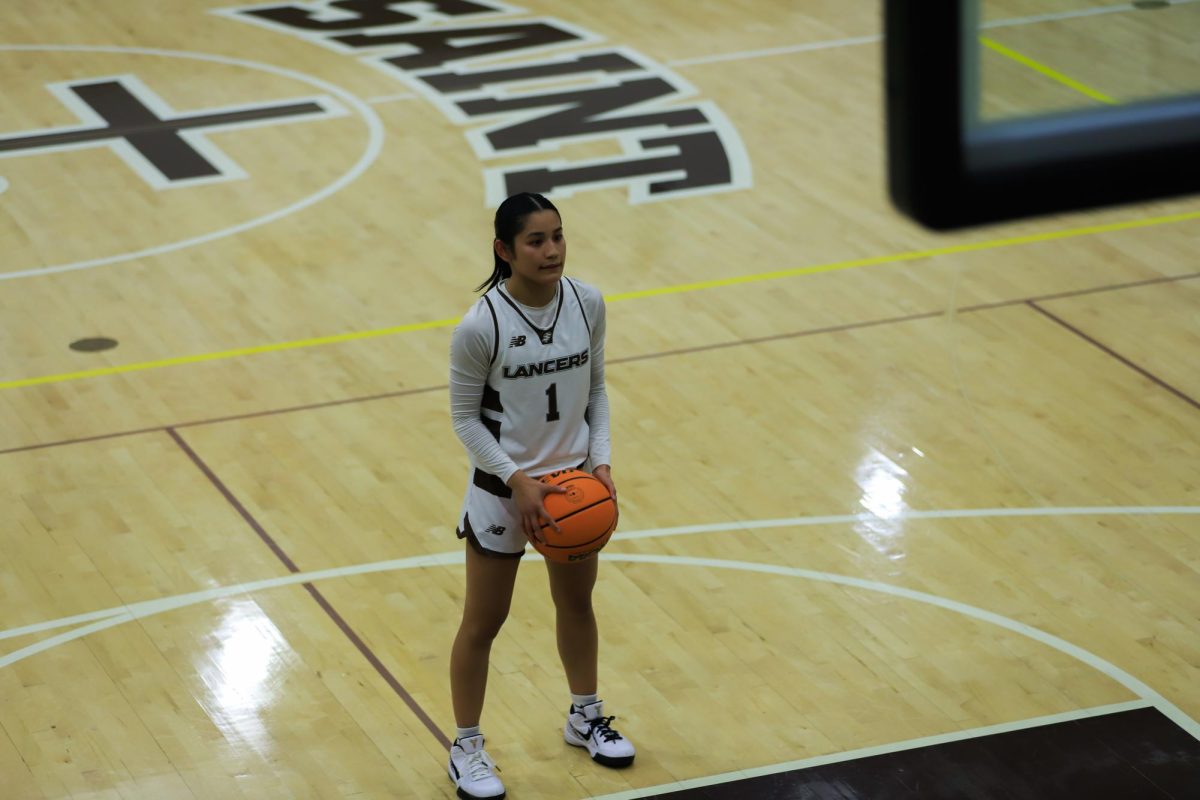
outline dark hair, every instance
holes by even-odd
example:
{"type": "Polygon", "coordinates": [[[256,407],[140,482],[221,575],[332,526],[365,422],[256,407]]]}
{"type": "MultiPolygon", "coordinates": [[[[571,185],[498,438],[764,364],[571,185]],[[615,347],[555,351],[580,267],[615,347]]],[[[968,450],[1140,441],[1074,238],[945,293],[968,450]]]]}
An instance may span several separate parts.
{"type": "MultiPolygon", "coordinates": [[[[529,215],[540,210],[550,210],[562,217],[555,205],[541,194],[523,192],[511,196],[504,200],[497,209],[494,222],[494,236],[512,250],[514,249],[516,236],[521,232],[529,215]]],[[[496,254],[493,244],[494,268],[492,275],[477,287],[475,291],[487,291],[512,275],[511,266],[496,254]]]]}

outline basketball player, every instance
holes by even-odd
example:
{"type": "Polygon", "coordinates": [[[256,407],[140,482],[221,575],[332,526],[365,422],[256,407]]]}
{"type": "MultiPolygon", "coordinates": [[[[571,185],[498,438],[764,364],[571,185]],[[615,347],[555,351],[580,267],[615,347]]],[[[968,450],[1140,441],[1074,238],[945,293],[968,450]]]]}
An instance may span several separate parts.
{"type": "MultiPolygon", "coordinates": [[[[566,242],[558,209],[541,194],[521,193],[506,199],[495,212],[494,271],[478,289],[485,290],[454,331],[451,348],[450,396],[454,430],[468,451],[472,468],[457,534],[466,540],[466,596],[463,617],[451,653],[451,691],[457,731],[447,768],[461,798],[504,798],[505,790],[485,749],[479,725],[485,693],[491,644],[507,617],[519,563],[528,539],[542,540],[542,524],[558,528],[542,506],[545,495],[566,490],[542,483],[535,478],[563,468],[588,468],[617,497],[610,470],[609,410],[604,381],[605,306],[598,289],[564,276],[566,242]]],[[[557,645],[572,696],[563,735],[568,744],[586,748],[594,761],[607,766],[627,766],[635,757],[633,744],[612,728],[597,694],[598,633],[591,600],[599,557],[571,563],[546,562],[556,615],[557,645]]]]}

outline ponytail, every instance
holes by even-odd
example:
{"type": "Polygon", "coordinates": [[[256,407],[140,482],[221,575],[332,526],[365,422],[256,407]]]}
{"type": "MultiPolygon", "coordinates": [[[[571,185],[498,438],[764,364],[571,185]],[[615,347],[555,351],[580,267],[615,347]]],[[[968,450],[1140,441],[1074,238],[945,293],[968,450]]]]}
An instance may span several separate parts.
{"type": "Polygon", "coordinates": [[[511,266],[498,255],[493,246],[494,268],[490,277],[476,288],[476,291],[488,291],[504,280],[508,279],[512,274],[511,266]]]}
{"type": "MultiPolygon", "coordinates": [[[[544,195],[533,193],[519,193],[511,196],[501,203],[495,214],[494,227],[495,239],[503,243],[510,251],[514,251],[516,237],[524,227],[526,219],[532,213],[542,210],[552,210],[561,217],[557,208],[544,195]]],[[[477,287],[476,291],[488,291],[512,276],[512,266],[498,255],[493,242],[494,269],[491,276],[477,287]]]]}

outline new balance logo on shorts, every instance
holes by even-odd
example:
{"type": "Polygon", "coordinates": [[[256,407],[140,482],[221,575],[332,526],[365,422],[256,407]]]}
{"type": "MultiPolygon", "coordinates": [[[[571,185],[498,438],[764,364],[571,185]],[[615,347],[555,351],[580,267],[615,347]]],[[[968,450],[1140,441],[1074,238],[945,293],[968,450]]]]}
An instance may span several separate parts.
{"type": "Polygon", "coordinates": [[[498,536],[502,535],[506,530],[505,526],[501,526],[493,524],[485,528],[485,533],[492,534],[498,536]]]}
{"type": "Polygon", "coordinates": [[[526,338],[523,334],[519,336],[515,336],[511,338],[509,345],[510,348],[524,346],[526,343],[526,338]]]}

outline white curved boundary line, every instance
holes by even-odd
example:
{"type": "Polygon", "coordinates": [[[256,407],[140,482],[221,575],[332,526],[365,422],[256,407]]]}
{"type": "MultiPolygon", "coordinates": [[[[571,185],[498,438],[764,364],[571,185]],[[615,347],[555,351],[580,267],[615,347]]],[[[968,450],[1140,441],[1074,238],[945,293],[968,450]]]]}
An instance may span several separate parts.
{"type": "Polygon", "coordinates": [[[998,626],[1053,648],[1090,666],[1128,689],[1141,699],[1151,704],[1195,738],[1200,739],[1200,725],[1146,684],[1107,661],[1061,638],[995,613],[926,593],[857,578],[796,568],[757,563],[681,556],[625,554],[605,555],[606,560],[636,563],[656,563],[738,570],[801,578],[878,592],[939,607],[984,622],[998,626]]]}
{"type": "MultiPolygon", "coordinates": [[[[858,578],[770,564],[683,556],[609,553],[605,561],[703,567],[782,575],[878,592],[939,607],[1025,636],[1089,665],[1150,704],[1194,737],[1200,740],[1200,724],[1147,685],[1115,665],[1059,637],[989,611],[922,592],[858,578]]],[[[45,650],[122,623],[213,600],[283,586],[360,574],[463,563],[465,554],[458,551],[295,574],[143,602],[16,628],[0,632],[0,640],[86,622],[91,623],[0,657],[0,669],[45,650]]],[[[1092,509],[1009,509],[909,512],[929,516],[985,516],[987,511],[1008,511],[1010,516],[1102,514],[1122,513],[1113,508],[1092,509]]],[[[761,520],[692,527],[691,532],[746,529],[756,527],[780,527],[785,520],[761,520]]],[[[680,534],[681,528],[627,533],[626,539],[680,534]]],[[[821,524],[837,517],[797,518],[792,524],[821,524]]],[[[1178,514],[1200,514],[1200,507],[1164,507],[1178,514]]]]}
{"type": "Polygon", "coordinates": [[[358,179],[380,155],[385,135],[384,126],[376,111],[350,92],[324,80],[288,68],[220,55],[163,49],[114,46],[23,44],[0,44],[0,52],[11,51],[92,52],[157,56],[207,61],[271,73],[316,86],[337,97],[348,106],[355,109],[368,127],[368,140],[362,155],[356,163],[340,177],[315,193],[285,207],[237,225],[186,239],[133,252],[64,264],[0,273],[0,281],[80,270],[146,257],[155,256],[234,235],[273,222],[321,201],[358,179]]]}
{"type": "MultiPolygon", "coordinates": [[[[108,621],[113,625],[189,606],[229,597],[301,583],[372,573],[461,563],[465,556],[460,552],[451,552],[300,573],[246,583],[237,584],[126,605],[0,631],[0,640],[93,621],[108,621]]],[[[0,658],[0,669],[25,657],[18,654],[39,646],[34,645],[0,658]]]]}

